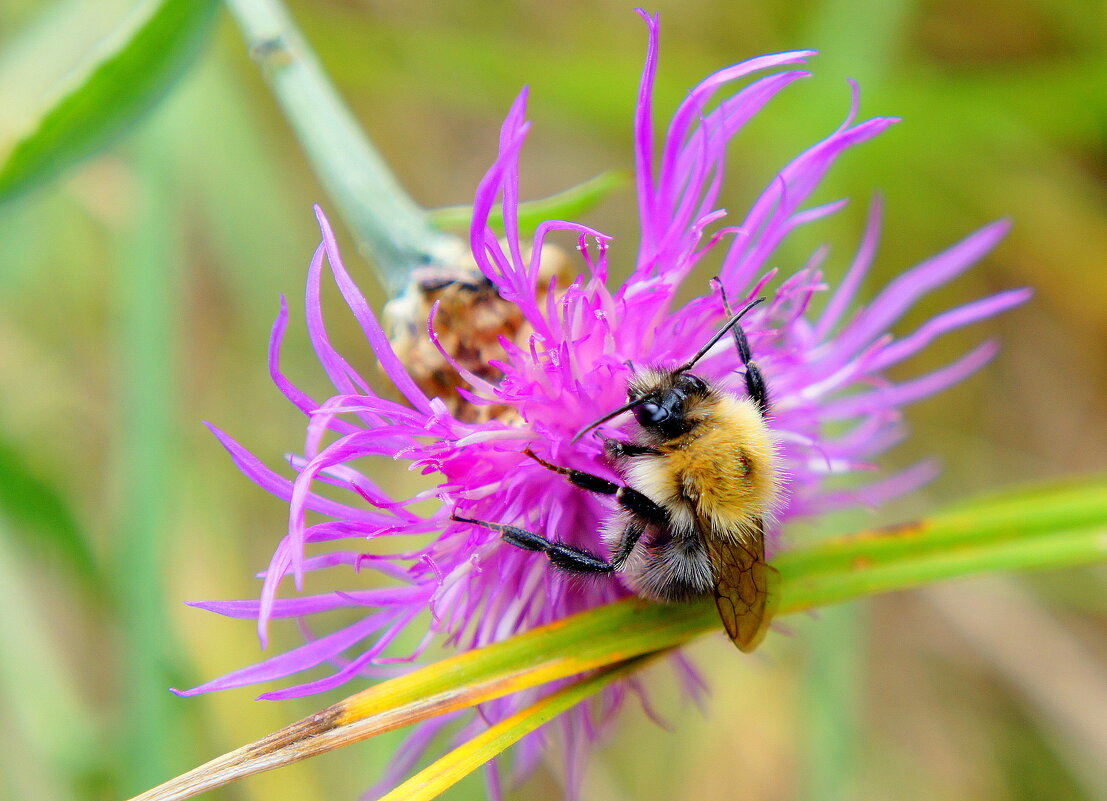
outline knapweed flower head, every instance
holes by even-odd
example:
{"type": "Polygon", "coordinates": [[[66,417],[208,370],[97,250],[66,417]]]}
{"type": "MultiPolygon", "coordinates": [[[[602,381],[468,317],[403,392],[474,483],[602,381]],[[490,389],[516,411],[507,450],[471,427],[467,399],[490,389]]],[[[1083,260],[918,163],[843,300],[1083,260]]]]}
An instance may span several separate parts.
{"type": "MultiPolygon", "coordinates": [[[[443,345],[432,314],[425,335],[468,386],[457,390],[467,407],[503,410],[489,415],[462,414],[413,379],[342,262],[330,225],[319,211],[322,239],[308,270],[306,312],[309,337],[336,393],[327,399],[310,398],[283,374],[279,358],[288,315],[283,301],[271,338],[270,369],[278,388],[308,417],[306,442],[289,479],[271,470],[225,433],[214,431],[240,468],[256,483],[289,503],[290,525],[265,574],[260,600],[196,604],[225,615],[256,619],[263,642],[273,618],[307,619],[335,609],[356,610],[357,621],[325,634],[312,627],[304,645],[190,691],[199,692],[291,677],[324,666],[328,675],[264,694],[265,699],[299,696],[402,670],[436,637],[457,648],[472,649],[630,594],[617,576],[586,582],[569,580],[540,555],[510,546],[491,530],[451,520],[451,515],[515,525],[602,553],[599,534],[613,504],[556,478],[523,453],[528,447],[547,460],[617,480],[599,439],[570,440],[583,426],[625,403],[628,381],[641,365],[673,366],[689,360],[727,318],[719,284],[736,308],[761,295],[769,298],[742,321],[773,401],[769,424],[784,477],[769,545],[789,521],[849,505],[875,505],[916,488],[934,475],[929,462],[873,480],[872,460],[902,437],[901,408],[964,379],[994,355],[995,344],[984,344],[946,367],[898,384],[884,374],[944,333],[1008,309],[1026,299],[1025,291],[1006,292],[945,312],[899,340],[886,332],[920,297],[963,272],[998,243],[1007,225],[992,224],[899,276],[863,308],[855,300],[876,253],[881,211],[875,202],[856,254],[837,286],[828,286],[821,272],[822,250],[803,265],[773,265],[774,254],[790,232],[837,212],[845,201],[805,207],[826,172],[845,151],[876,136],[896,121],[887,117],[855,122],[853,108],[842,126],[785,165],[741,219],[717,207],[729,141],[778,93],[809,74],[801,68],[814,52],[796,51],[755,58],[721,70],[693,88],[674,114],[656,152],[651,102],[658,57],[658,19],[648,16],[649,42],[634,124],[640,240],[633,269],[621,286],[608,281],[609,257],[631,261],[603,234],[582,224],[548,220],[525,242],[518,230],[519,157],[529,128],[523,91],[502,123],[498,155],[476,191],[471,230],[472,254],[481,273],[526,322],[514,339],[501,339],[502,356],[478,376],[443,345]],[[324,272],[330,273],[395,390],[377,392],[331,344],[319,302],[324,272]],[[412,498],[395,497],[356,468],[367,456],[396,461],[435,479],[433,488],[412,498]],[[578,240],[580,276],[567,287],[540,277],[546,238],[565,230],[578,240]],[[320,594],[277,597],[287,577],[299,588],[306,572],[325,571],[342,585],[320,594]],[[487,223],[499,203],[506,235],[498,239],[487,223]],[[827,487],[829,476],[858,475],[849,489],[827,487]],[[712,250],[722,261],[710,274],[696,268],[712,250]],[[401,633],[430,621],[415,644],[401,633]],[[677,294],[689,288],[700,295],[683,304],[677,294]],[[385,538],[401,544],[376,547],[385,538]]],[[[741,396],[746,391],[738,353],[724,341],[697,364],[697,373],[741,396]]],[[[604,721],[595,711],[581,708],[563,717],[572,788],[581,757],[604,721]]],[[[534,701],[515,695],[486,705],[466,727],[483,727],[534,701]]],[[[405,771],[445,723],[437,722],[418,731],[393,764],[405,771]]],[[[539,754],[540,740],[531,736],[517,750],[517,763],[524,771],[539,754]]],[[[678,656],[673,663],[689,687],[696,687],[695,668],[678,656]]],[[[607,713],[634,687],[624,684],[607,689],[607,713]]]]}

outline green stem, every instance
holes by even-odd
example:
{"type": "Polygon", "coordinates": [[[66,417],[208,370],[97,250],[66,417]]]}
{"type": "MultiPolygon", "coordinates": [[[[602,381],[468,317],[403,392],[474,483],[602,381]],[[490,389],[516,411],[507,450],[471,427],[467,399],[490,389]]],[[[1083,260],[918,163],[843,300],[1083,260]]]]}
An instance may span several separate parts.
{"type": "Polygon", "coordinates": [[[359,249],[376,265],[381,284],[394,296],[407,285],[412,268],[432,264],[455,264],[464,249],[458,240],[434,230],[423,210],[409,197],[352,116],[280,0],[224,0],[248,42],[252,57],[257,61],[321,182],[358,241],[359,249]]]}
{"type": "Polygon", "coordinates": [[[828,801],[856,797],[860,746],[859,741],[867,615],[864,606],[832,606],[820,611],[818,622],[804,633],[808,648],[804,685],[805,702],[804,706],[805,782],[801,797],[809,801],[828,801]]]}
{"type": "Polygon", "coordinates": [[[177,293],[174,279],[180,272],[169,256],[178,250],[163,155],[150,137],[139,142],[136,206],[139,210],[119,264],[116,297],[119,319],[119,340],[121,427],[120,475],[124,477],[116,563],[118,601],[127,658],[121,684],[123,694],[125,774],[128,787],[149,785],[173,766],[173,734],[181,728],[169,690],[173,679],[168,669],[176,660],[165,589],[168,538],[174,522],[171,506],[176,481],[178,445],[172,431],[175,400],[173,340],[176,328],[177,293]]]}

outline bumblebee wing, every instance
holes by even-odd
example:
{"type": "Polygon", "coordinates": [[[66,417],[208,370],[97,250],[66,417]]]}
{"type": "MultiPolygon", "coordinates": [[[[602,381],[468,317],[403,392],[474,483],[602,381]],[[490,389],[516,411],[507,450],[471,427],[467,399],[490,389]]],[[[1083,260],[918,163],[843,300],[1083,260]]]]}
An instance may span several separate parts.
{"type": "Polygon", "coordinates": [[[752,652],[760,643],[767,631],[778,602],[779,572],[765,561],[763,528],[759,525],[756,536],[724,541],[708,538],[709,552],[716,576],[715,595],[716,605],[727,634],[742,652],[752,652]]]}

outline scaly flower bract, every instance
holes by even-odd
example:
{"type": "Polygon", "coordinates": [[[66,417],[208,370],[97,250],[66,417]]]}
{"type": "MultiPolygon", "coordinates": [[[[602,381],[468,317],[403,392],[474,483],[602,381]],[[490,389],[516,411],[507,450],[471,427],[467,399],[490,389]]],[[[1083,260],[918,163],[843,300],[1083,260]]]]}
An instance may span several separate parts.
{"type": "MultiPolygon", "coordinates": [[[[476,191],[471,232],[472,257],[503,298],[516,304],[532,333],[504,344],[499,381],[489,381],[454,363],[471,389],[459,390],[470,403],[511,410],[484,422],[462,422],[412,380],[342,261],[328,220],[317,210],[323,238],[308,271],[306,306],[309,337],[337,393],[322,402],[309,397],[282,374],[279,355],[289,313],[283,300],[272,333],[269,362],[274,383],[309,419],[302,456],[291,458],[294,479],[273,472],[225,433],[212,428],[242,472],[290,505],[290,525],[265,574],[260,600],[195,604],[231,617],[256,618],[263,644],[272,618],[305,618],[339,608],[364,610],[358,622],[307,640],[303,646],[193,689],[188,694],[279,679],[328,664],[330,675],[260,696],[274,700],[321,692],[358,678],[392,675],[417,658],[434,636],[460,649],[477,647],[628,594],[617,579],[577,583],[556,572],[542,556],[506,545],[494,532],[449,521],[451,513],[517,525],[603,552],[598,534],[611,502],[556,480],[522,453],[529,446],[551,461],[617,479],[592,437],[570,445],[573,434],[604,411],[621,406],[633,365],[673,365],[693,355],[727,316],[717,290],[680,305],[676,293],[707,252],[723,248],[719,279],[735,306],[764,293],[772,297],[743,321],[753,352],[769,384],[774,409],[770,420],[785,475],[778,523],[848,505],[876,505],[932,478],[930,462],[848,489],[827,489],[827,477],[871,471],[873,459],[902,437],[901,408],[965,378],[994,355],[995,344],[987,343],[942,369],[900,384],[883,374],[946,332],[1001,312],[1025,300],[1025,290],[1004,292],[945,312],[899,340],[885,332],[923,295],[959,275],[997,244],[1008,226],[994,223],[902,274],[862,308],[854,300],[876,253],[882,207],[875,201],[857,253],[838,286],[829,291],[819,269],[825,250],[770,290],[778,269],[766,267],[789,232],[839,211],[844,201],[802,208],[841,153],[882,133],[895,119],[848,120],[781,169],[737,226],[720,226],[724,212],[717,208],[728,142],[777,94],[809,73],[800,70],[811,50],[758,57],[717,72],[694,88],[676,111],[656,156],[651,101],[658,54],[658,19],[645,16],[650,36],[634,125],[641,238],[635,269],[621,286],[608,286],[608,236],[581,224],[559,221],[544,222],[525,244],[517,226],[519,155],[527,134],[524,90],[502,124],[498,156],[476,191]],[[379,395],[332,346],[320,307],[321,281],[328,269],[402,402],[379,395]],[[385,457],[437,478],[436,486],[414,498],[397,499],[352,465],[364,457],[385,457]],[[538,283],[544,243],[557,230],[578,236],[584,274],[566,289],[538,283]],[[298,590],[306,572],[330,569],[352,586],[317,595],[277,598],[279,585],[290,573],[298,590]],[[428,608],[431,624],[414,649],[400,650],[397,638],[428,608]],[[410,537],[411,547],[374,551],[373,539],[410,537]],[[487,223],[499,201],[507,236],[498,240],[487,223]],[[390,586],[366,589],[357,571],[377,571],[390,586]],[[758,77],[715,104],[716,93],[751,75],[758,77]],[[323,483],[347,493],[343,503],[315,491],[323,483]],[[411,511],[414,501],[438,500],[430,514],[411,511]],[[820,292],[828,295],[818,314],[810,306],[820,292]]],[[[564,717],[572,789],[583,752],[604,718],[583,708],[564,717]]],[[[744,392],[735,348],[719,346],[697,366],[697,373],[744,392]]],[[[419,729],[393,763],[396,773],[407,770],[445,722],[437,721],[419,729]]],[[[482,706],[482,720],[499,720],[534,699],[528,692],[482,706]]],[[[519,749],[517,763],[524,772],[539,755],[539,738],[531,737],[519,749]]],[[[636,685],[625,683],[607,691],[608,712],[636,685]]],[[[692,688],[697,681],[693,667],[677,656],[677,671],[692,688]]],[[[708,290],[706,274],[692,284],[708,290]]],[[[426,335],[437,342],[432,318],[426,335]]]]}

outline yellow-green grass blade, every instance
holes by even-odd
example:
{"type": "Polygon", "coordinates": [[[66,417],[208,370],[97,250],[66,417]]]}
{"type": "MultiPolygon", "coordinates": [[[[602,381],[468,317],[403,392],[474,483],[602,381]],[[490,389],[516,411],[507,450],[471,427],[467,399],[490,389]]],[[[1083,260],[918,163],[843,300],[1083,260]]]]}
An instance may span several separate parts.
{"type": "Polygon", "coordinates": [[[466,743],[456,748],[384,796],[378,801],[424,801],[435,798],[473,771],[497,756],[523,737],[602,689],[613,681],[639,669],[650,657],[642,657],[593,672],[586,678],[561,689],[519,712],[492,726],[466,743]]]}
{"type": "Polygon", "coordinates": [[[1107,481],[1101,479],[1045,490],[1035,488],[966,505],[919,522],[869,531],[824,542],[815,547],[784,552],[774,562],[791,588],[783,594],[786,607],[795,602],[812,606],[848,600],[858,596],[911,587],[923,583],[986,571],[1044,569],[1094,561],[1103,557],[1103,542],[1096,538],[1107,522],[1107,481]]]}
{"type": "MultiPolygon", "coordinates": [[[[271,736],[219,758],[139,797],[143,801],[182,799],[239,778],[313,756],[374,735],[520,691],[678,646],[719,626],[713,604],[663,605],[629,599],[579,614],[480,649],[462,653],[362,691],[271,736]]],[[[780,615],[977,573],[1053,568],[1093,563],[1107,558],[1107,481],[1096,480],[1045,491],[1037,489],[940,514],[920,523],[865,532],[781,555],[775,562],[782,575],[780,615]]]]}
{"type": "Polygon", "coordinates": [[[114,37],[105,42],[28,127],[28,132],[16,142],[0,163],[0,201],[18,196],[110,142],[165,95],[188,66],[206,38],[219,3],[214,0],[163,0],[145,3],[114,37]]]}

